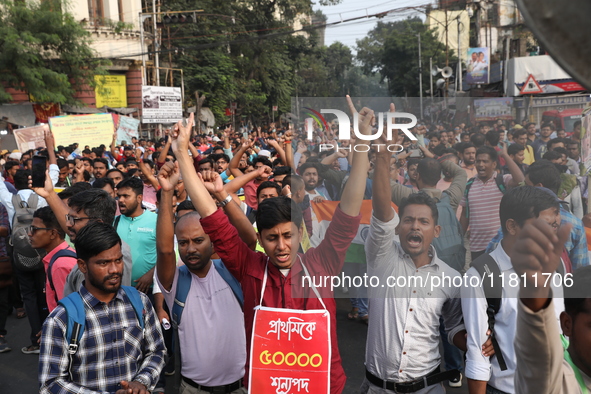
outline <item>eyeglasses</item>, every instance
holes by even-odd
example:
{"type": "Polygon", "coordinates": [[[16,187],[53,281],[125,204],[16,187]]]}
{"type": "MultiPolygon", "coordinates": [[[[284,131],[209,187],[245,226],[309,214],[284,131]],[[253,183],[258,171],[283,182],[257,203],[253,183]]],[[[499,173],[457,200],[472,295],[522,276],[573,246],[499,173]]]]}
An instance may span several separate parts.
{"type": "Polygon", "coordinates": [[[89,220],[95,220],[98,218],[92,217],[75,217],[69,214],[66,214],[66,220],[67,222],[71,222],[74,224],[82,220],[88,219],[89,220]]]}
{"type": "Polygon", "coordinates": [[[40,230],[54,230],[51,228],[46,228],[36,227],[31,225],[26,228],[27,234],[33,235],[34,236],[37,231],[40,230]]]}

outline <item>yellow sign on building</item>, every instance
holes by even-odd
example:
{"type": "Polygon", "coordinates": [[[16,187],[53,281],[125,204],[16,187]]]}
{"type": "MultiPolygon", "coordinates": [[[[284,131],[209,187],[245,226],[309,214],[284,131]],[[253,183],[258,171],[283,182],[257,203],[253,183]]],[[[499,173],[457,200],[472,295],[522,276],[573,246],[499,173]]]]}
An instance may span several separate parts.
{"type": "Polygon", "coordinates": [[[96,107],[99,108],[106,106],[117,108],[120,107],[127,107],[127,101],[126,78],[124,75],[96,75],[95,78],[96,85],[95,89],[96,107]]]}

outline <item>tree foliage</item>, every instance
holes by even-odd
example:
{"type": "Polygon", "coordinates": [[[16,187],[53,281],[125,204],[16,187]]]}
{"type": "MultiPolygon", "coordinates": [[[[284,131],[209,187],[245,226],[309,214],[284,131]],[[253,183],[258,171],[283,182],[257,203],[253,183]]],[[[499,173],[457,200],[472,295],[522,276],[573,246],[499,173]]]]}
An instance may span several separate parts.
{"type": "MultiPolygon", "coordinates": [[[[419,97],[419,91],[418,33],[421,35],[421,50],[423,85],[423,90],[428,90],[429,72],[429,58],[433,58],[433,64],[442,67],[446,64],[445,46],[438,41],[434,31],[429,29],[420,18],[415,17],[400,21],[392,22],[378,22],[377,26],[364,38],[357,41],[357,58],[364,72],[369,75],[379,74],[382,80],[387,82],[390,93],[396,96],[419,97]]],[[[450,49],[449,54],[450,65],[458,61],[450,49]]]]}
{"type": "MultiPolygon", "coordinates": [[[[163,46],[167,48],[169,41],[176,50],[172,60],[184,69],[186,88],[188,99],[195,90],[206,95],[206,104],[218,119],[225,119],[225,109],[232,102],[237,102],[238,116],[255,120],[268,115],[272,106],[278,105],[280,112],[290,112],[292,96],[332,96],[345,94],[351,90],[350,85],[362,81],[365,87],[378,88],[373,93],[380,92],[378,79],[363,75],[354,65],[351,50],[338,42],[328,47],[319,46],[317,33],[313,29],[304,34],[290,34],[296,24],[307,25],[308,16],[313,15],[319,20],[323,20],[317,11],[312,11],[312,2],[308,0],[231,0],[223,2],[212,0],[171,0],[166,3],[169,11],[203,9],[197,23],[174,25],[163,31],[163,46]]],[[[326,4],[337,4],[341,0],[327,0],[326,4]]]]}
{"type": "Polygon", "coordinates": [[[60,0],[26,1],[0,0],[0,103],[11,101],[12,97],[7,93],[6,88],[14,88],[28,92],[37,102],[76,103],[74,93],[81,86],[94,84],[93,75],[100,73],[100,61],[94,60],[95,54],[90,45],[90,35],[70,14],[61,10],[66,7],[60,0]]]}

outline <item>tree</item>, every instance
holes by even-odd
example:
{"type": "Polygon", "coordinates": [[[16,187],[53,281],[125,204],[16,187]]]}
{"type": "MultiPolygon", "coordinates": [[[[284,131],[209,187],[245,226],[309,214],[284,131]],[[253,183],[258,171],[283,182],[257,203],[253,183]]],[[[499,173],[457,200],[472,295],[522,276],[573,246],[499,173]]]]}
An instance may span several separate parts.
{"type": "MultiPolygon", "coordinates": [[[[370,32],[366,38],[357,41],[358,54],[357,59],[361,62],[364,72],[369,75],[379,73],[382,79],[387,82],[390,93],[397,96],[419,97],[418,41],[417,33],[421,35],[422,74],[424,82],[429,80],[428,58],[432,56],[434,65],[445,65],[445,46],[438,41],[433,30],[429,30],[420,18],[415,17],[400,21],[386,23],[378,22],[377,26],[370,32]]],[[[449,54],[450,64],[458,61],[450,49],[449,54]]]]}
{"type": "Polygon", "coordinates": [[[0,84],[0,103],[11,101],[12,97],[5,89],[10,88],[26,91],[38,102],[50,102],[64,104],[76,104],[74,97],[77,88],[84,85],[94,85],[94,75],[103,73],[100,66],[105,63],[97,59],[90,45],[90,35],[71,15],[61,9],[66,6],[59,0],[27,1],[0,0],[0,84]]]}

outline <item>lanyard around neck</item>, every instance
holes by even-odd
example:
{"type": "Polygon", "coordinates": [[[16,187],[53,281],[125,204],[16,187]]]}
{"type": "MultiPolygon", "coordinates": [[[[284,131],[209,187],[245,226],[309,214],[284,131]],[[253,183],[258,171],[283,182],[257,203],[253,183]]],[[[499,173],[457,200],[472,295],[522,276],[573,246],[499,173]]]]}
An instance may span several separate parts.
{"type": "MultiPolygon", "coordinates": [[[[269,257],[266,264],[261,292],[260,298],[259,307],[262,307],[263,298],[265,291],[268,277],[268,273],[269,257]]],[[[317,297],[325,310],[327,310],[326,306],[313,282],[314,281],[310,281],[311,286],[314,293],[317,297]]],[[[301,264],[305,274],[308,278],[310,275],[300,256],[298,254],[298,258],[301,264]]]]}

